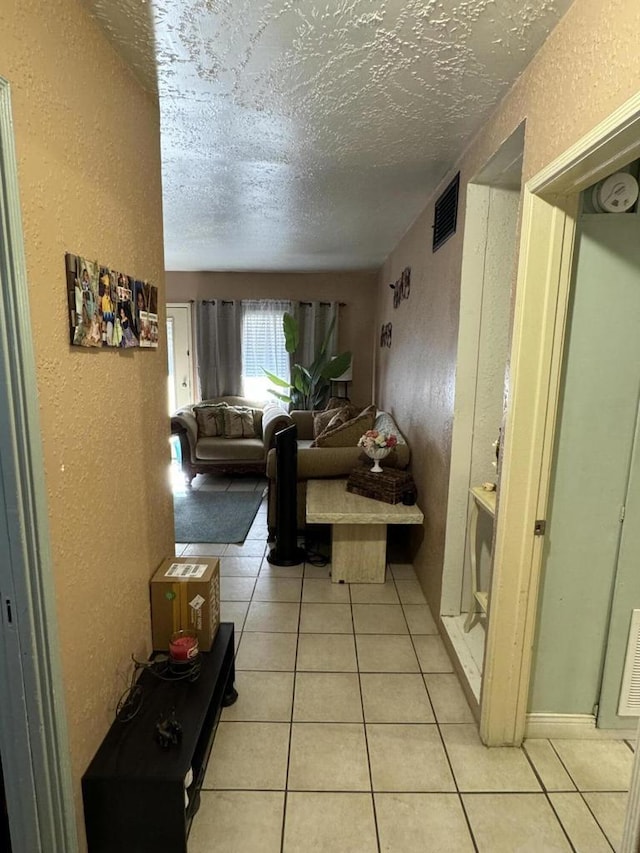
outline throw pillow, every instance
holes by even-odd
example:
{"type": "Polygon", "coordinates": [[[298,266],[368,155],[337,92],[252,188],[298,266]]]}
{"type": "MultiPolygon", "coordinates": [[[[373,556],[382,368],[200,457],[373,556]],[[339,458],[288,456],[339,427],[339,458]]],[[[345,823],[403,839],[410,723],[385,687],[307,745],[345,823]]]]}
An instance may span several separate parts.
{"type": "Polygon", "coordinates": [[[216,404],[206,404],[195,406],[194,411],[198,428],[198,437],[214,437],[224,435],[224,417],[223,412],[229,406],[225,403],[220,403],[216,404]]]}
{"type": "Polygon", "coordinates": [[[253,410],[246,407],[227,407],[224,411],[224,434],[226,438],[252,438],[256,436],[253,413],[253,410]]]}
{"type": "Polygon", "coordinates": [[[340,407],[330,409],[315,413],[313,417],[313,429],[315,438],[325,431],[331,421],[338,417],[340,420],[333,425],[336,426],[356,416],[358,412],[348,405],[343,405],[340,407]]]}
{"type": "Polygon", "coordinates": [[[350,398],[346,397],[330,397],[325,407],[324,411],[334,409],[338,409],[350,404],[350,398]]]}
{"type": "Polygon", "coordinates": [[[387,433],[396,435],[398,445],[404,445],[406,443],[392,417],[389,413],[383,411],[379,411],[375,419],[373,429],[387,433]]]}
{"type": "Polygon", "coordinates": [[[311,445],[313,447],[337,447],[356,446],[359,438],[368,430],[372,429],[376,412],[375,406],[369,406],[357,416],[335,428],[327,431],[317,437],[311,445]]]}
{"type": "Polygon", "coordinates": [[[345,406],[336,413],[329,421],[324,431],[334,430],[337,427],[342,425],[355,417],[359,414],[359,411],[349,406],[345,406]]]}

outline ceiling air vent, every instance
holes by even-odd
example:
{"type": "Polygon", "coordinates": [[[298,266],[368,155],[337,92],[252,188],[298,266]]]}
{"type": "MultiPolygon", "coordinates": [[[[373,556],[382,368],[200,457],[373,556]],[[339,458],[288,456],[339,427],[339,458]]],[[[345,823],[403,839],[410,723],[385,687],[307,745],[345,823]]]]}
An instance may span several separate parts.
{"type": "Polygon", "coordinates": [[[458,173],[445,190],[435,204],[435,213],[433,229],[433,253],[451,236],[456,232],[458,200],[459,191],[460,173],[458,173]]]}
{"type": "Polygon", "coordinates": [[[632,615],[626,657],[618,710],[618,716],[640,716],[640,609],[634,609],[632,615]]]}

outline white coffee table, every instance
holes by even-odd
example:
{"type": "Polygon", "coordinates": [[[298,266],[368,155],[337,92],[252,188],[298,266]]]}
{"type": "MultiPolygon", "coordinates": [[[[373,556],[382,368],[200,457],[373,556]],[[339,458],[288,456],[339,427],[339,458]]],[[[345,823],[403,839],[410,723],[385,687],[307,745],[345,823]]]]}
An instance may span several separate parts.
{"type": "Polygon", "coordinates": [[[422,524],[424,515],[417,505],[390,504],[347,492],[345,480],[320,479],[307,481],[306,514],[307,523],[331,524],[332,528],[332,582],[383,583],[385,579],[387,524],[422,524]]]}

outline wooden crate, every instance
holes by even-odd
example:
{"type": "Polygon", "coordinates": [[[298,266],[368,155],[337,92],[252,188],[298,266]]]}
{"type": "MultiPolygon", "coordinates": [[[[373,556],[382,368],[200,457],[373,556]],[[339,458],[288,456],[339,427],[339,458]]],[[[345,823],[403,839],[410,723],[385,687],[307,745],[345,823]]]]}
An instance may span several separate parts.
{"type": "Polygon", "coordinates": [[[392,504],[403,502],[415,503],[416,497],[416,487],[412,476],[409,472],[391,468],[383,468],[382,473],[372,473],[369,467],[363,466],[352,470],[347,481],[347,491],[366,497],[392,504]]]}

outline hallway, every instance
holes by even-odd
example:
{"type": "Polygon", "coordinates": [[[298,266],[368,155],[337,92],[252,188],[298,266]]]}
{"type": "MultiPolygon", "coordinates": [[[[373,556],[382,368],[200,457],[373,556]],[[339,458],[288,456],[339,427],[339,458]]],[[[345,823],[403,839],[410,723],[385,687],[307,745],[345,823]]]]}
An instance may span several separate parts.
{"type": "MultiPolygon", "coordinates": [[[[328,566],[273,567],[265,560],[266,506],[262,505],[244,545],[176,545],[176,555],[218,555],[221,560],[222,620],[236,623],[238,702],[222,713],[189,843],[189,853],[378,853],[418,853],[442,851],[491,853],[616,850],[622,830],[633,752],[627,741],[528,740],[522,749],[486,749],[479,740],[476,726],[411,566],[391,563],[385,585],[331,584],[328,566]]],[[[195,489],[263,489],[263,480],[196,477],[195,489]]]]}

